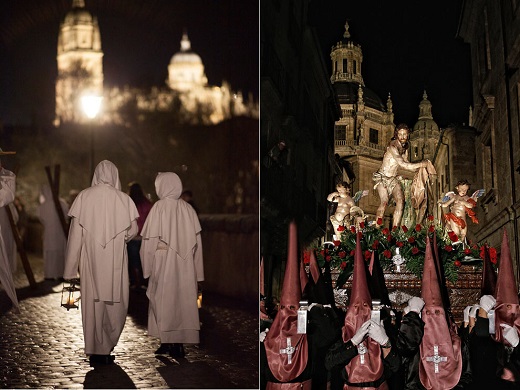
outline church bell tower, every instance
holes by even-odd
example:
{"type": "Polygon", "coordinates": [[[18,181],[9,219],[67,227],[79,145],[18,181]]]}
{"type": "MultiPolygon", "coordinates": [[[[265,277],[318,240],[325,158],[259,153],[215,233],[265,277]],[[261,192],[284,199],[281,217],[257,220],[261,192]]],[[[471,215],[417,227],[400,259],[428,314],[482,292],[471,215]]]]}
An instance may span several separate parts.
{"type": "Polygon", "coordinates": [[[57,59],[56,101],[54,125],[58,126],[63,123],[76,123],[85,121],[85,116],[81,110],[80,99],[82,95],[87,94],[103,95],[103,71],[101,41],[97,18],[85,9],[85,0],[72,0],[72,9],[68,12],[60,26],[58,41],[57,59]]]}

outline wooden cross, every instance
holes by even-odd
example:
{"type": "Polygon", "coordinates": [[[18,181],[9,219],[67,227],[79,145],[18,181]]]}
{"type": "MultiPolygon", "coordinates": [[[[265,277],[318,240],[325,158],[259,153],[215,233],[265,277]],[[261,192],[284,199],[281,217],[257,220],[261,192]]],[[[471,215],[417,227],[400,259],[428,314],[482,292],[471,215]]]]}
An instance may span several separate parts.
{"type": "Polygon", "coordinates": [[[291,338],[289,337],[287,337],[287,344],[286,348],[282,349],[280,349],[280,354],[287,354],[288,356],[288,364],[291,364],[292,362],[292,355],[295,351],[296,348],[291,345],[291,338]]]}
{"type": "Polygon", "coordinates": [[[433,362],[434,364],[434,371],[435,373],[439,373],[439,363],[447,361],[447,357],[440,356],[439,353],[439,347],[436,345],[434,345],[434,355],[430,357],[426,357],[426,361],[433,362]]]}
{"type": "Polygon", "coordinates": [[[66,239],[67,239],[69,230],[69,226],[65,218],[61,204],[59,199],[60,173],[60,165],[54,165],[54,180],[51,174],[50,167],[46,166],[45,168],[50,186],[55,207],[66,239]]]}

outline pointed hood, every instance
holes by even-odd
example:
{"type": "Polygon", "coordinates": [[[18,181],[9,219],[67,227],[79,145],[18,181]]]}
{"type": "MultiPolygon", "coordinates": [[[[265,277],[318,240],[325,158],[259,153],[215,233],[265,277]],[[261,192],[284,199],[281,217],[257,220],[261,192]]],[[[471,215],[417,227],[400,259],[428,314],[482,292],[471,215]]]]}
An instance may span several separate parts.
{"type": "Polygon", "coordinates": [[[495,339],[499,342],[509,345],[503,337],[503,330],[500,324],[503,323],[510,325],[520,331],[520,312],[517,286],[515,279],[508,238],[505,228],[504,230],[501,247],[500,260],[497,280],[496,291],[495,320],[495,339]]]}
{"type": "Polygon", "coordinates": [[[437,275],[437,268],[433,256],[429,237],[427,237],[422,283],[422,297],[425,303],[422,313],[422,318],[425,324],[424,333],[420,346],[419,378],[422,384],[426,389],[440,390],[455,387],[461,377],[462,367],[461,341],[452,328],[448,325],[443,304],[440,285],[437,275]]]}
{"type": "Polygon", "coordinates": [[[455,322],[452,317],[451,312],[451,304],[449,298],[449,293],[446,285],[446,281],[444,269],[444,266],[439,255],[438,250],[437,237],[435,233],[433,236],[433,253],[440,290],[442,299],[442,303],[445,310],[446,319],[451,326],[456,326],[455,322]]]}
{"type": "Polygon", "coordinates": [[[388,290],[386,285],[384,276],[384,272],[379,261],[379,256],[376,255],[376,251],[373,250],[370,262],[368,268],[367,278],[367,282],[372,300],[379,299],[382,305],[387,305],[385,306],[391,307],[391,302],[389,296],[388,290]]]}
{"type": "Polygon", "coordinates": [[[302,259],[300,262],[300,267],[299,265],[300,271],[300,281],[302,295],[309,283],[309,278],[305,269],[305,265],[302,257],[302,259]]]}
{"type": "MultiPolygon", "coordinates": [[[[356,247],[354,261],[353,277],[351,295],[343,329],[343,340],[346,342],[351,339],[362,324],[371,318],[371,297],[368,289],[366,272],[360,244],[360,232],[357,232],[356,247]]],[[[375,381],[379,379],[383,374],[383,366],[380,345],[369,337],[363,342],[368,351],[364,356],[363,364],[359,355],[357,355],[349,362],[345,368],[347,372],[350,383],[355,383],[375,381]]]]}
{"type": "Polygon", "coordinates": [[[481,293],[480,296],[487,295],[491,295],[495,297],[496,292],[497,276],[492,263],[490,259],[489,247],[485,245],[484,251],[484,255],[482,273],[481,293]]]}
{"type": "Polygon", "coordinates": [[[327,296],[327,288],[325,284],[324,277],[322,274],[315,255],[314,251],[311,251],[310,256],[310,268],[311,280],[310,282],[311,288],[309,292],[311,297],[310,303],[318,303],[324,305],[328,304],[332,304],[327,296]]]}
{"type": "Polygon", "coordinates": [[[264,341],[265,348],[269,367],[274,377],[281,382],[288,382],[299,376],[303,371],[307,365],[308,357],[308,346],[306,334],[297,334],[297,323],[299,303],[301,296],[301,288],[298,257],[297,252],[298,245],[297,238],[297,228],[295,223],[291,222],[289,226],[287,260],[280,302],[280,308],[264,341]]]}

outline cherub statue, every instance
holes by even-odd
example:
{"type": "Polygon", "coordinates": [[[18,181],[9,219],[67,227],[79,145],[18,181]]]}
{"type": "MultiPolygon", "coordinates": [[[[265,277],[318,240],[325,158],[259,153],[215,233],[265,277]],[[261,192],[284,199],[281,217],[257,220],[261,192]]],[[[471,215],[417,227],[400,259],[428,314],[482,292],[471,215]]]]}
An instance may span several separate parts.
{"type": "Polygon", "coordinates": [[[448,232],[453,231],[458,237],[460,242],[464,243],[467,232],[466,213],[471,218],[472,222],[478,224],[478,220],[475,213],[474,208],[476,205],[477,199],[483,195],[485,191],[481,189],[474,192],[471,197],[467,195],[470,185],[467,180],[460,180],[455,187],[456,192],[451,191],[445,194],[442,200],[438,202],[441,206],[443,210],[444,219],[446,223],[446,229],[448,232]]]}
{"type": "Polygon", "coordinates": [[[334,214],[329,218],[333,226],[336,238],[339,240],[341,233],[344,229],[346,223],[349,223],[352,216],[351,212],[355,206],[356,213],[356,217],[359,213],[360,208],[354,205],[364,196],[368,195],[368,190],[361,190],[356,193],[353,198],[350,195],[350,188],[347,182],[341,182],[336,185],[336,191],[329,194],[327,198],[328,201],[338,203],[334,214]]]}

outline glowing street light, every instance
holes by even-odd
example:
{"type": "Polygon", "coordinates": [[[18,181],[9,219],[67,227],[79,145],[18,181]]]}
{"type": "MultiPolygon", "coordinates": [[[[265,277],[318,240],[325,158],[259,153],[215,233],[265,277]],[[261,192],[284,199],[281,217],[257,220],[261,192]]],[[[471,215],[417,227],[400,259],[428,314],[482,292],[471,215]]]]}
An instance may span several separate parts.
{"type": "MultiPolygon", "coordinates": [[[[103,97],[95,95],[84,95],[81,99],[82,108],[85,114],[91,121],[96,118],[96,117],[100,111],[103,97]]],[[[94,127],[91,123],[91,142],[90,163],[91,177],[93,176],[94,170],[94,127]]]]}

